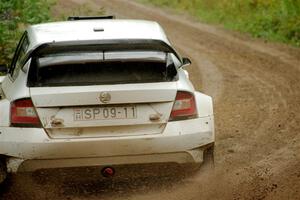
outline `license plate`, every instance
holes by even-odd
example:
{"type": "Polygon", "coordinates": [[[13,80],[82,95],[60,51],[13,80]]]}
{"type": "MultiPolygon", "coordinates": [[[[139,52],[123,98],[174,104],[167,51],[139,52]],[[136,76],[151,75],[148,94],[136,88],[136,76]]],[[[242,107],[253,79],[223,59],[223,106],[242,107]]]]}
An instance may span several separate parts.
{"type": "Polygon", "coordinates": [[[134,106],[118,106],[114,107],[100,107],[80,108],[75,108],[74,111],[74,121],[79,121],[98,120],[102,120],[121,119],[133,119],[137,117],[136,107],[134,106]]]}

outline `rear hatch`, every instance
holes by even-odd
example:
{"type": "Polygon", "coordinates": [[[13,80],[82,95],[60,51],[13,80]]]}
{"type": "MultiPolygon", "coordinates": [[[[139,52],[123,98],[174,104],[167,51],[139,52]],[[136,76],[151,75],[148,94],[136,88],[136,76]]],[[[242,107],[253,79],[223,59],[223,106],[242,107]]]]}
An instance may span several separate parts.
{"type": "Polygon", "coordinates": [[[162,134],[170,115],[177,90],[176,79],[177,79],[176,70],[167,52],[149,51],[142,51],[86,52],[88,51],[72,52],[68,51],[54,54],[39,55],[34,58],[29,73],[28,85],[30,86],[30,91],[32,100],[43,127],[51,138],[70,138],[103,137],[156,134],[162,134]]]}

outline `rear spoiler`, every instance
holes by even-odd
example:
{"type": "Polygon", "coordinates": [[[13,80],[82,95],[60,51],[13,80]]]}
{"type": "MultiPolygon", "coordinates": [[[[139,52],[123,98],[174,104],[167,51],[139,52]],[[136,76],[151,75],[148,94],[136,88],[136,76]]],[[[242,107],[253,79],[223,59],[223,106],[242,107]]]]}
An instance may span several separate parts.
{"type": "Polygon", "coordinates": [[[87,50],[88,51],[103,51],[101,52],[110,51],[133,51],[137,50],[146,51],[160,51],[174,54],[179,60],[182,64],[182,60],[178,53],[171,46],[164,42],[160,40],[135,40],[129,39],[127,40],[104,40],[82,41],[60,42],[47,43],[38,47],[29,54],[28,57],[35,56],[40,56],[62,52],[70,51],[74,52],[87,50]]]}

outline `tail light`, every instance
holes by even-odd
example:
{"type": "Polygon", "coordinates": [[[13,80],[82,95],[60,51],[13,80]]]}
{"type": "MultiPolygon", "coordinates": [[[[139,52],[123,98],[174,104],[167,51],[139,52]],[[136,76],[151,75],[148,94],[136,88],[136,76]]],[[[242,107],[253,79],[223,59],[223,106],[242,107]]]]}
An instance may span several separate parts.
{"type": "Polygon", "coordinates": [[[41,124],[39,119],[37,115],[31,99],[20,99],[22,100],[17,100],[12,103],[11,104],[11,124],[12,126],[23,127],[41,127],[41,124]]]}
{"type": "Polygon", "coordinates": [[[194,95],[191,93],[182,91],[178,91],[176,97],[169,120],[171,121],[188,119],[195,118],[197,115],[197,110],[194,95]]]}

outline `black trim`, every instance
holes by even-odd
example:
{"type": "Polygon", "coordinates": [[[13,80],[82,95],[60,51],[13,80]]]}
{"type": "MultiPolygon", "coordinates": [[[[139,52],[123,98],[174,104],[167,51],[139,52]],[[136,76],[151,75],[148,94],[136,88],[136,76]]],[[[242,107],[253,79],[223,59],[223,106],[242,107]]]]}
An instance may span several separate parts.
{"type": "Polygon", "coordinates": [[[210,149],[214,149],[215,147],[215,142],[211,142],[213,143],[209,143],[205,145],[200,147],[201,149],[205,151],[210,149]]]}
{"type": "MultiPolygon", "coordinates": [[[[29,44],[29,41],[26,30],[22,35],[15,50],[13,58],[9,68],[8,73],[12,75],[13,70],[14,71],[17,60],[18,60],[20,51],[22,47],[23,43],[26,37],[28,41],[29,44]]],[[[23,60],[26,61],[24,60],[28,61],[27,60],[26,54],[25,57],[26,59],[23,60]]],[[[26,62],[22,62],[24,63],[26,62]]]]}
{"type": "Polygon", "coordinates": [[[70,16],[66,19],[69,21],[85,20],[89,20],[104,19],[115,19],[115,16],[111,15],[107,15],[109,16],[70,16]]]}

